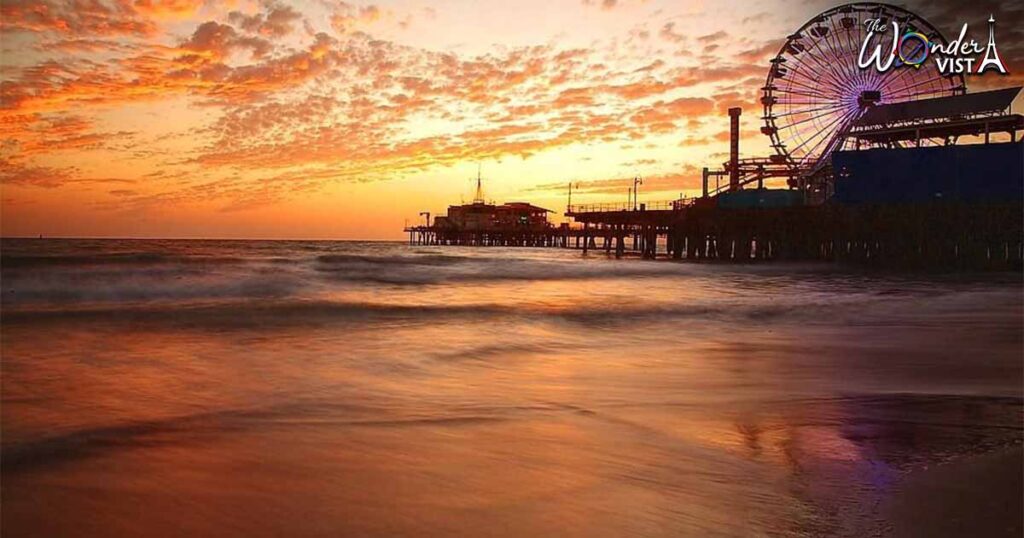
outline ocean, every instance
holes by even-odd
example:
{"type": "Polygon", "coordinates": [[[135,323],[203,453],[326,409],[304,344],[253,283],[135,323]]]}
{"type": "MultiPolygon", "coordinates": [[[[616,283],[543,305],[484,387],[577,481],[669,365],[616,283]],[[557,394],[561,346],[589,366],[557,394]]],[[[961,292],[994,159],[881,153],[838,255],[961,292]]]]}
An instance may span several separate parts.
{"type": "Polygon", "coordinates": [[[1021,445],[1024,402],[1024,298],[1020,274],[907,274],[866,271],[826,264],[722,264],[643,260],[561,249],[427,247],[395,242],[4,239],[0,245],[2,316],[2,523],[5,536],[863,536],[892,533],[903,492],[913,476],[1021,445]]]}

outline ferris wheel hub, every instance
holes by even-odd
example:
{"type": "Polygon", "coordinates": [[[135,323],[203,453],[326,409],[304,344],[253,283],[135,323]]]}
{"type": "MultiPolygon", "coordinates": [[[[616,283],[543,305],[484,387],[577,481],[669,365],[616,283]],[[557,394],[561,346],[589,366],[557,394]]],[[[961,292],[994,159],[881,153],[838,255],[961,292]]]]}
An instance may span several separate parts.
{"type": "Polygon", "coordinates": [[[858,105],[862,108],[875,105],[881,102],[882,95],[880,90],[863,90],[858,98],[858,105]]]}

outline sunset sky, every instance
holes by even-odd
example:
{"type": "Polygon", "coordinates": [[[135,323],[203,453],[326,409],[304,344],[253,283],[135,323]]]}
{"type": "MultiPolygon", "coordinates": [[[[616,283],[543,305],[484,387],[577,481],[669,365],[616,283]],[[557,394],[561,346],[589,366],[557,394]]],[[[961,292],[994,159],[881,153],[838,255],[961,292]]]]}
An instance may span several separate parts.
{"type": "MultiPolygon", "coordinates": [[[[727,107],[744,106],[742,154],[767,155],[767,139],[759,133],[759,95],[768,63],[788,34],[834,2],[599,0],[308,2],[171,0],[76,0],[68,2],[2,1],[2,80],[0,169],[3,235],[143,237],[340,238],[400,239],[404,222],[471,197],[479,162],[488,200],[529,201],[562,212],[569,181],[582,183],[577,202],[625,201],[633,174],[645,177],[640,200],[665,200],[699,188],[701,167],[721,164],[727,150],[727,107]]],[[[1004,86],[1021,81],[1024,19],[1019,2],[969,4],[946,0],[911,7],[950,36],[966,21],[980,40],[988,34],[982,23],[992,10],[999,22],[999,46],[1011,76],[985,79],[982,85],[1004,86]]]]}

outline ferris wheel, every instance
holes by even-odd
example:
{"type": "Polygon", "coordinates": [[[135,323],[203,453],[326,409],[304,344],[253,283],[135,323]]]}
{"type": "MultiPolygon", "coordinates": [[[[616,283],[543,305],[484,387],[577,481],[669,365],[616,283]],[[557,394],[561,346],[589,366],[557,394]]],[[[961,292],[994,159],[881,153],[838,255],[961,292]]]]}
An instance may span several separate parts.
{"type": "MultiPolygon", "coordinates": [[[[929,43],[946,45],[946,40],[938,30],[922,18],[902,8],[881,3],[852,3],[827,10],[810,20],[788,38],[771,64],[761,100],[764,110],[762,133],[770,137],[779,159],[800,170],[813,171],[828,163],[830,154],[841,146],[850,127],[870,107],[874,105],[961,94],[965,92],[964,75],[943,75],[933,62],[899,66],[880,72],[873,65],[862,69],[857,65],[861,49],[868,34],[867,21],[875,18],[888,31],[876,33],[868,45],[871,52],[878,43],[887,54],[892,48],[892,21],[898,22],[900,32],[914,32],[926,37],[929,43]]],[[[896,51],[904,58],[922,54],[924,39],[914,39],[904,44],[917,50],[896,51]]]]}

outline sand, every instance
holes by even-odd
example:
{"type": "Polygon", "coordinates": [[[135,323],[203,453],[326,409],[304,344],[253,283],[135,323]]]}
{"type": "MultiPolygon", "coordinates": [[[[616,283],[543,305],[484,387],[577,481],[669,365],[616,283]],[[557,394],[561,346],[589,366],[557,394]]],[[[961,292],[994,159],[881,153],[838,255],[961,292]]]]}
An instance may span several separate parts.
{"type": "Polygon", "coordinates": [[[1024,537],[1024,448],[1019,444],[1014,447],[965,458],[912,473],[899,486],[882,511],[891,526],[883,536],[904,537],[1024,537]]]}

